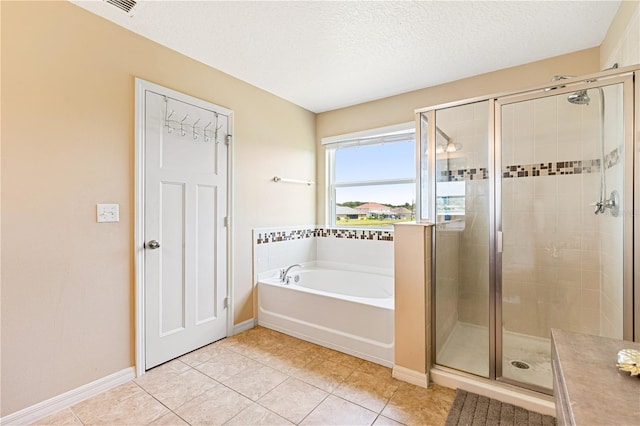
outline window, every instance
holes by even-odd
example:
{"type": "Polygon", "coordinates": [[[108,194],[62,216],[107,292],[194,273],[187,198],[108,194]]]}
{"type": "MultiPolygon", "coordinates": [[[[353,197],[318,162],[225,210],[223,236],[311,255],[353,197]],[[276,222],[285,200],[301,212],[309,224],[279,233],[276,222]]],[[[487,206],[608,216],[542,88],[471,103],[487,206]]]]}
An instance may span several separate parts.
{"type": "Polygon", "coordinates": [[[341,226],[388,227],[397,222],[415,221],[416,165],[416,154],[414,122],[395,127],[385,132],[379,130],[322,140],[327,152],[327,188],[328,226],[341,226]]]}

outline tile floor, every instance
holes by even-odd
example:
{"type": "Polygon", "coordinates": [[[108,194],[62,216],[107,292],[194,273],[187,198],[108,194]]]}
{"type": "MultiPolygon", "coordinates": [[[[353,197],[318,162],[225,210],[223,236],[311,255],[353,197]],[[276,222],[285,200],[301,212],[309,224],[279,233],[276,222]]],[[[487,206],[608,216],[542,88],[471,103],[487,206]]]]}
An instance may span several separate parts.
{"type": "Polygon", "coordinates": [[[261,327],[258,327],[211,344],[153,369],[143,376],[66,409],[35,423],[39,425],[205,425],[402,425],[440,425],[444,423],[455,394],[454,390],[434,385],[427,389],[393,379],[388,368],[261,327]]]}

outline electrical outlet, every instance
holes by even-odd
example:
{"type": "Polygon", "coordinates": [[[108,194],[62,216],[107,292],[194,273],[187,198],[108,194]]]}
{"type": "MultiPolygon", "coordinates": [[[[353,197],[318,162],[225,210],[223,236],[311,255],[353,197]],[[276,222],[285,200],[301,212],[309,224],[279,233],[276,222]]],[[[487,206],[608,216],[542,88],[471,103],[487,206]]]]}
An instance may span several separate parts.
{"type": "Polygon", "coordinates": [[[97,222],[101,223],[106,222],[119,222],[119,204],[97,204],[97,222]]]}

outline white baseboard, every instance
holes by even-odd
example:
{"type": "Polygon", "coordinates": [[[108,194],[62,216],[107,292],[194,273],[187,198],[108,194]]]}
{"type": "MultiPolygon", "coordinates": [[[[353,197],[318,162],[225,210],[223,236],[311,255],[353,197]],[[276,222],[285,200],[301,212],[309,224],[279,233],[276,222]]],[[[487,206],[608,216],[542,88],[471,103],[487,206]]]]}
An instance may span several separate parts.
{"type": "Polygon", "coordinates": [[[248,330],[255,327],[256,325],[256,321],[255,317],[250,319],[242,322],[233,326],[233,335],[235,335],[248,330]]]}
{"type": "Polygon", "coordinates": [[[392,371],[392,377],[418,386],[428,388],[428,377],[427,373],[423,373],[403,367],[394,364],[392,371]]]}
{"type": "Polygon", "coordinates": [[[0,425],[26,425],[34,422],[103,392],[121,384],[123,384],[135,378],[135,367],[130,367],[76,388],[64,393],[21,410],[1,418],[0,425]]]}

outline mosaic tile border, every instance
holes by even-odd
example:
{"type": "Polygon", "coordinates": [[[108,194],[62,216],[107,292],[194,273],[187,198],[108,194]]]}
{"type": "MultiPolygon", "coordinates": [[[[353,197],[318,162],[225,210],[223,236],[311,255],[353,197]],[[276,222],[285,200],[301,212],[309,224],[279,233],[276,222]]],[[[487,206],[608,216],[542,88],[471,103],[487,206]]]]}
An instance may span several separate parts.
{"type": "MultiPolygon", "coordinates": [[[[513,178],[564,175],[599,173],[601,168],[601,159],[587,160],[566,161],[506,166],[502,171],[502,178],[513,178]]],[[[481,180],[488,179],[488,168],[471,168],[469,169],[454,169],[441,171],[438,182],[451,182],[481,180]]],[[[620,163],[622,147],[619,147],[605,155],[604,164],[606,170],[620,163]]]]}
{"type": "Polygon", "coordinates": [[[335,238],[380,241],[393,241],[393,231],[349,229],[341,229],[316,227],[318,228],[309,228],[289,230],[257,232],[255,244],[265,244],[277,242],[297,240],[315,237],[328,238],[335,238]]]}
{"type": "Polygon", "coordinates": [[[529,177],[562,175],[583,174],[600,172],[600,159],[595,160],[579,161],[567,161],[561,162],[509,166],[504,168],[501,177],[505,178],[529,177]]]}
{"type": "Polygon", "coordinates": [[[481,180],[488,179],[488,168],[472,168],[470,169],[457,169],[441,171],[440,174],[441,179],[437,180],[440,182],[456,182],[460,181],[481,180]]]}

